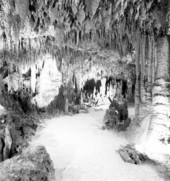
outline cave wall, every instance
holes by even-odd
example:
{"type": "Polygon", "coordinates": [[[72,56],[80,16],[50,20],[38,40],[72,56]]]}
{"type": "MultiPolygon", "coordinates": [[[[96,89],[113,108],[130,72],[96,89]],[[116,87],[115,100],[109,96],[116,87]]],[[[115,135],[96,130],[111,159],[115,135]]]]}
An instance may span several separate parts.
{"type": "Polygon", "coordinates": [[[168,14],[169,1],[161,1],[157,6],[156,10],[157,16],[157,21],[156,25],[152,31],[144,30],[139,29],[138,34],[136,45],[136,77],[137,75],[136,84],[135,104],[136,108],[136,119],[139,124],[140,122],[140,116],[143,104],[151,104],[150,113],[151,116],[149,129],[147,135],[147,139],[145,144],[147,149],[153,153],[161,152],[162,151],[158,148],[162,148],[169,145],[170,134],[169,130],[170,126],[169,124],[170,120],[169,111],[170,110],[169,103],[170,102],[169,97],[169,77],[170,73],[169,64],[170,59],[169,55],[170,45],[169,39],[168,22],[164,19],[168,14]]]}

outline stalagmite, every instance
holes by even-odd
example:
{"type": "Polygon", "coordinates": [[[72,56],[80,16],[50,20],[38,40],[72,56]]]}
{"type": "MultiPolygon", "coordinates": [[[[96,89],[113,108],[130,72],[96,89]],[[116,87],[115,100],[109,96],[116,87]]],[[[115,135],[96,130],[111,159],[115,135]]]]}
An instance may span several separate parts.
{"type": "Polygon", "coordinates": [[[12,141],[11,133],[10,132],[9,127],[8,125],[5,129],[4,138],[4,143],[5,145],[3,151],[3,159],[5,160],[9,158],[10,153],[11,149],[12,141]]]}
{"type": "Polygon", "coordinates": [[[35,65],[32,65],[31,68],[31,87],[32,93],[35,93],[36,85],[36,69],[35,65]]]}

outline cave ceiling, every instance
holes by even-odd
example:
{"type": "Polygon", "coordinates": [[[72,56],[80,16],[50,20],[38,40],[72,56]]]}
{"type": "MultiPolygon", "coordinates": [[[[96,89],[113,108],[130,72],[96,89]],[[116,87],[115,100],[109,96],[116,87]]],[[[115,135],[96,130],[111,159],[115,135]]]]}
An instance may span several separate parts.
{"type": "Polygon", "coordinates": [[[167,31],[168,21],[170,26],[170,4],[169,0],[0,0],[0,56],[15,62],[28,61],[33,61],[44,54],[49,53],[54,56],[61,57],[69,56],[76,57],[83,57],[84,59],[93,55],[105,58],[109,56],[112,57],[114,52],[119,53],[120,57],[128,53],[133,51],[138,31],[143,32],[145,34],[159,34],[167,31]]]}

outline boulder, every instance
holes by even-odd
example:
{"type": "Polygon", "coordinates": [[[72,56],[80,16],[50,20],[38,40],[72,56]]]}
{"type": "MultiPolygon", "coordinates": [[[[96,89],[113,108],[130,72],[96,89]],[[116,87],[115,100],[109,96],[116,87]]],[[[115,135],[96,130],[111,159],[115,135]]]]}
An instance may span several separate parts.
{"type": "Polygon", "coordinates": [[[149,158],[147,155],[140,153],[135,149],[133,145],[127,145],[123,147],[121,147],[118,151],[118,152],[121,157],[125,162],[139,165],[140,164],[147,162],[154,163],[154,161],[150,159],[149,158]]]}
{"type": "Polygon", "coordinates": [[[113,108],[109,108],[111,109],[107,109],[105,114],[104,117],[103,121],[105,126],[107,127],[105,128],[112,129],[118,124],[119,121],[118,116],[118,115],[117,111],[113,108]]]}
{"type": "Polygon", "coordinates": [[[10,159],[6,160],[0,164],[0,181],[54,181],[55,179],[55,172],[53,164],[44,146],[39,146],[37,147],[31,147],[24,150],[21,154],[10,159]]]}
{"type": "Polygon", "coordinates": [[[12,157],[13,156],[19,153],[18,147],[19,148],[20,148],[27,145],[27,140],[34,134],[37,127],[37,122],[39,121],[30,116],[16,115],[9,112],[6,112],[0,115],[0,162],[12,157]]]}
{"type": "Polygon", "coordinates": [[[125,100],[123,104],[121,104],[117,103],[114,99],[112,101],[109,97],[109,99],[111,103],[109,107],[109,109],[107,109],[103,120],[105,127],[109,129],[113,129],[113,128],[119,131],[125,131],[129,126],[131,122],[131,120],[132,119],[128,118],[128,112],[127,103],[125,100]]]}
{"type": "Polygon", "coordinates": [[[129,126],[131,122],[131,120],[132,119],[128,118],[124,120],[123,121],[118,123],[117,127],[118,131],[126,131],[126,130],[129,126]]]}
{"type": "Polygon", "coordinates": [[[84,113],[88,113],[88,110],[85,105],[82,104],[78,105],[70,104],[69,107],[69,112],[76,113],[81,113],[79,112],[84,113]]]}

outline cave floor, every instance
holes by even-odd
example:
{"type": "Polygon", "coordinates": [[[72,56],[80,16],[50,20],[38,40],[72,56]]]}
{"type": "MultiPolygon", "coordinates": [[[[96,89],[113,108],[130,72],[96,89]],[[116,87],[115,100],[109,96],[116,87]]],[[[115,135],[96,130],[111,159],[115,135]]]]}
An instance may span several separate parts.
{"type": "MultiPolygon", "coordinates": [[[[127,134],[110,131],[106,130],[102,130],[102,122],[105,112],[106,107],[102,107],[97,109],[90,109],[88,113],[82,113],[75,115],[71,116],[67,116],[55,117],[51,119],[46,120],[42,125],[37,132],[35,136],[32,140],[31,145],[44,145],[46,148],[54,164],[56,171],[56,180],[59,181],[126,181],[164,181],[153,168],[148,165],[135,165],[124,162],[116,151],[119,149],[120,145],[124,145],[128,144],[127,134]]],[[[134,108],[130,106],[129,110],[131,118],[134,113],[134,108]]]]}

